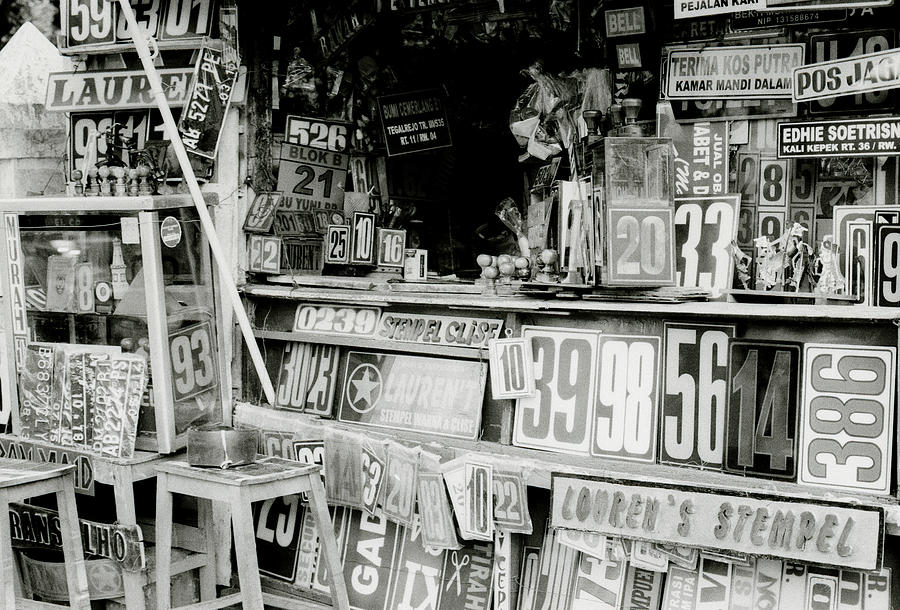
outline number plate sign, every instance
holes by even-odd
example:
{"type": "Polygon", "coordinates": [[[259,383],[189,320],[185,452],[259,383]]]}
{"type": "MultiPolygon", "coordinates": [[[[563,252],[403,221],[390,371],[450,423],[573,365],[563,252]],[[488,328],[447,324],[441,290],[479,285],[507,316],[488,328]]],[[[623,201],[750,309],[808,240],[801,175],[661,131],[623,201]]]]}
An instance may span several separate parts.
{"type": "Polygon", "coordinates": [[[60,12],[63,32],[66,38],[66,46],[70,48],[80,46],[98,45],[115,42],[115,35],[117,12],[118,6],[117,2],[108,2],[104,0],[61,0],[60,12]]]}
{"type": "Polygon", "coordinates": [[[313,118],[294,115],[287,115],[284,141],[293,144],[341,153],[346,152],[348,145],[349,123],[317,118],[313,118]]]}
{"type": "Polygon", "coordinates": [[[126,137],[137,137],[136,144],[138,148],[143,148],[146,144],[151,128],[151,112],[145,109],[104,112],[72,113],[69,118],[70,142],[69,152],[70,156],[69,172],[75,169],[80,169],[84,172],[84,160],[92,150],[92,139],[96,139],[97,163],[102,163],[108,159],[108,152],[104,134],[107,129],[118,123],[123,126],[120,133],[126,137]]]}
{"type": "Polygon", "coordinates": [[[489,354],[492,396],[494,400],[526,397],[533,395],[535,391],[533,361],[531,341],[524,338],[509,338],[507,339],[492,339],[489,343],[489,354]]]}
{"type": "Polygon", "coordinates": [[[385,467],[385,461],[374,451],[368,447],[363,446],[361,460],[363,474],[362,505],[369,514],[375,515],[377,505],[381,492],[384,477],[385,467]]]}
{"type": "Polygon", "coordinates": [[[385,516],[395,522],[408,527],[413,526],[416,494],[418,466],[418,457],[415,452],[395,443],[388,444],[384,483],[381,498],[381,505],[385,516]]]}
{"type": "Polygon", "coordinates": [[[255,273],[272,274],[279,274],[281,271],[281,259],[282,239],[278,236],[252,234],[248,236],[248,271],[255,273]]]}
{"type": "Polygon", "coordinates": [[[300,496],[298,494],[265,500],[254,505],[255,540],[260,573],[284,581],[293,582],[296,575],[297,561],[299,555],[301,522],[300,496]]]}
{"type": "Polygon", "coordinates": [[[315,217],[312,213],[293,211],[279,210],[275,212],[274,225],[274,230],[276,235],[287,237],[292,237],[309,236],[317,232],[315,217]]]}
{"type": "Polygon", "coordinates": [[[180,40],[197,38],[210,34],[212,26],[213,11],[216,0],[166,0],[166,12],[159,35],[160,40],[180,40]]]}
{"type": "Polygon", "coordinates": [[[375,264],[375,235],[376,231],[375,222],[375,214],[366,212],[354,212],[352,216],[351,225],[351,237],[350,264],[359,264],[370,265],[375,264]]]}
{"type": "Polygon", "coordinates": [[[494,525],[499,530],[531,534],[533,528],[529,508],[525,480],[521,471],[507,470],[497,467],[493,468],[493,487],[494,525]]]}
{"type": "Polygon", "coordinates": [[[849,347],[825,344],[807,344],[805,350],[800,483],[885,494],[889,492],[891,477],[890,466],[894,440],[893,432],[896,383],[896,349],[892,347],[849,347]]]}
{"type": "Polygon", "coordinates": [[[282,208],[306,212],[319,209],[340,210],[343,206],[344,192],[343,188],[349,166],[349,155],[307,146],[302,146],[284,142],[281,147],[277,190],[283,192],[282,208]]]}
{"type": "Polygon", "coordinates": [[[752,247],[754,238],[756,237],[757,222],[756,215],[757,213],[755,205],[745,205],[741,204],[738,222],[738,228],[736,234],[736,241],[739,246],[746,247],[752,247]]]}
{"type": "Polygon", "coordinates": [[[809,205],[794,205],[792,204],[789,209],[789,220],[791,224],[797,223],[807,230],[803,235],[803,241],[809,244],[816,244],[816,208],[815,204],[809,205]]]}
{"type": "Polygon", "coordinates": [[[348,264],[350,252],[350,227],[346,225],[329,225],[326,230],[325,245],[325,264],[348,264]]]}
{"type": "Polygon", "coordinates": [[[881,70],[878,63],[885,59],[883,65],[891,64],[898,51],[892,50],[896,36],[893,29],[848,32],[833,32],[809,36],[810,63],[799,68],[794,73],[794,101],[810,101],[810,113],[869,112],[876,109],[892,108],[897,96],[886,89],[897,86],[896,78],[885,79],[892,75],[890,70],[881,70]]]}
{"type": "Polygon", "coordinates": [[[266,233],[271,229],[281,197],[281,193],[275,192],[259,192],[255,197],[249,209],[243,227],[243,231],[251,233],[266,233]]]}
{"type": "Polygon", "coordinates": [[[597,332],[575,329],[523,326],[522,337],[531,341],[534,358],[535,395],[517,400],[513,440],[517,446],[584,455],[589,454],[591,444],[590,433],[593,400],[596,395],[596,378],[599,336],[597,332]]]}
{"type": "Polygon", "coordinates": [[[759,209],[757,213],[757,235],[766,237],[770,241],[776,241],[781,237],[785,230],[785,226],[786,212],[782,210],[759,209]]]}
{"type": "Polygon", "coordinates": [[[293,330],[297,332],[310,332],[328,334],[363,336],[368,337],[374,335],[381,312],[380,308],[368,307],[339,307],[322,304],[302,304],[297,306],[293,330]]]}
{"type": "Polygon", "coordinates": [[[276,398],[275,407],[299,411],[304,411],[323,416],[331,415],[335,392],[339,352],[338,346],[326,344],[312,344],[286,341],[276,386],[276,398]]]}
{"type": "Polygon", "coordinates": [[[683,287],[698,287],[719,291],[731,288],[734,268],[730,246],[737,236],[740,205],[740,195],[720,195],[703,197],[675,198],[675,221],[676,285],[683,287]]]}
{"type": "Polygon", "coordinates": [[[337,431],[325,429],[325,437],[323,463],[329,474],[325,479],[326,500],[329,506],[338,505],[357,508],[361,505],[362,495],[363,471],[361,453],[361,445],[354,439],[337,431]]]}
{"type": "Polygon", "coordinates": [[[223,51],[218,49],[202,47],[195,67],[191,90],[178,124],[178,130],[187,151],[195,155],[208,159],[215,160],[220,138],[238,75],[238,66],[226,61],[223,51]]]}
{"type": "Polygon", "coordinates": [[[676,323],[665,323],[664,391],[661,412],[660,462],[702,468],[721,469],[723,465],[727,395],[728,341],[735,336],[736,327],[724,325],[700,325],[676,323]]]}
{"type": "Polygon", "coordinates": [[[476,539],[483,539],[492,540],[494,527],[492,494],[494,489],[492,480],[493,468],[489,465],[467,462],[465,468],[465,530],[472,534],[476,539]]]}
{"type": "Polygon", "coordinates": [[[788,161],[763,156],[760,160],[759,195],[758,206],[763,207],[773,207],[784,208],[787,204],[787,199],[789,184],[788,161]]]}
{"type": "Polygon", "coordinates": [[[456,438],[474,440],[479,435],[487,364],[478,362],[420,356],[351,352],[347,356],[344,381],[338,420],[393,430],[406,430],[456,438]]]}
{"type": "Polygon", "coordinates": [[[672,286],[675,281],[674,246],[674,224],[672,209],[610,208],[607,212],[607,224],[609,228],[608,245],[608,272],[603,284],[613,286],[672,286]]]}
{"type": "Polygon", "coordinates": [[[210,321],[204,321],[181,329],[169,334],[169,349],[171,361],[174,401],[179,402],[198,395],[217,387],[218,383],[214,337],[210,321]]]}
{"type": "MultiPolygon", "coordinates": [[[[818,175],[818,162],[814,160],[804,160],[800,159],[791,161],[792,169],[792,174],[790,183],[791,189],[791,206],[800,205],[811,205],[815,207],[816,184],[818,175]]],[[[781,133],[781,128],[779,123],[779,133],[781,133]]]]}
{"type": "Polygon", "coordinates": [[[443,476],[440,472],[425,472],[420,469],[418,476],[417,494],[418,508],[422,522],[422,541],[426,546],[445,549],[459,549],[460,545],[456,536],[455,527],[443,476]]]}
{"type": "Polygon", "coordinates": [[[873,278],[876,283],[875,288],[875,305],[883,307],[900,307],[900,225],[876,225],[877,233],[877,255],[875,259],[873,278]]]}
{"type": "Polygon", "coordinates": [[[405,255],[406,231],[393,229],[378,228],[377,233],[377,266],[382,267],[388,267],[402,269],[404,264],[405,255]]]}
{"type": "Polygon", "coordinates": [[[833,219],[832,232],[837,245],[840,269],[845,270],[847,257],[850,248],[847,244],[848,226],[850,222],[861,222],[874,223],[878,214],[900,213],[900,206],[887,206],[837,205],[832,210],[833,219]]]}
{"type": "Polygon", "coordinates": [[[654,462],[657,441],[657,423],[659,399],[659,375],[660,337],[601,334],[599,338],[599,368],[595,409],[593,421],[591,456],[609,456],[638,461],[654,462]]]}
{"type": "Polygon", "coordinates": [[[729,397],[726,432],[726,449],[725,470],[741,474],[754,474],[769,478],[796,480],[798,436],[797,430],[800,384],[799,380],[801,348],[800,344],[742,340],[732,340],[730,346],[729,397]]]}

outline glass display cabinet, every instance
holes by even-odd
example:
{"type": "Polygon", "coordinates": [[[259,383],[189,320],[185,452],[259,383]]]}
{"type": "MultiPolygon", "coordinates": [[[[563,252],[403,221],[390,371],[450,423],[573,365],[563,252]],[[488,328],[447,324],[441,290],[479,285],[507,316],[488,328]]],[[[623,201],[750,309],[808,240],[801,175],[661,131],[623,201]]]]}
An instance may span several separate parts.
{"type": "Polygon", "coordinates": [[[226,361],[220,351],[223,340],[209,247],[190,197],[186,195],[163,196],[0,199],[4,245],[1,251],[5,353],[10,354],[3,377],[20,383],[3,385],[4,404],[10,405],[14,435],[117,457],[129,457],[134,449],[170,453],[186,445],[186,432],[190,425],[222,421],[232,399],[226,383],[226,361]]]}

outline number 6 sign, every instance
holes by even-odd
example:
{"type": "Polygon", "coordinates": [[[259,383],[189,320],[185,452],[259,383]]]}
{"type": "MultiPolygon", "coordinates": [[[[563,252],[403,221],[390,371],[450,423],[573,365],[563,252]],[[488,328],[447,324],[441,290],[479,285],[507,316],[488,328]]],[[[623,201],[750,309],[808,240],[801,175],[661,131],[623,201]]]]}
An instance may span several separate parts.
{"type": "Polygon", "coordinates": [[[216,354],[211,324],[209,320],[177,330],[169,336],[169,346],[172,374],[173,396],[176,403],[198,395],[216,387],[218,381],[217,377],[216,354]]]}
{"type": "Polygon", "coordinates": [[[532,349],[530,341],[524,338],[510,338],[506,339],[496,339],[489,341],[489,354],[492,394],[493,399],[507,399],[531,396],[535,392],[532,349]]]}

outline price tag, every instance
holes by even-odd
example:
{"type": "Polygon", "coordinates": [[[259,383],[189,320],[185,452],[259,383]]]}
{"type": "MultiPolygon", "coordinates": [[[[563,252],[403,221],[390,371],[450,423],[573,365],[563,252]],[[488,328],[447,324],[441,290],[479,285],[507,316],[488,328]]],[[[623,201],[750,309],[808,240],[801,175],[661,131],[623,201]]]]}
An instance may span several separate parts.
{"type": "MultiPolygon", "coordinates": [[[[134,13],[135,19],[138,25],[145,37],[155,37],[158,31],[162,9],[162,0],[129,0],[134,13]]],[[[116,31],[116,41],[130,43],[134,39],[128,22],[123,16],[119,15],[116,31]]]]}
{"type": "Polygon", "coordinates": [[[316,228],[315,216],[311,213],[307,212],[287,211],[280,210],[275,213],[274,224],[274,230],[277,235],[287,237],[296,237],[308,235],[317,233],[316,228]]]}
{"type": "Polygon", "coordinates": [[[599,369],[593,426],[593,439],[591,454],[595,456],[609,456],[638,461],[654,462],[657,439],[656,427],[659,399],[659,373],[660,341],[659,337],[602,334],[599,339],[599,369]]]}
{"type": "Polygon", "coordinates": [[[260,192],[255,196],[253,201],[248,210],[243,227],[243,231],[251,233],[266,233],[271,229],[274,219],[276,210],[281,199],[281,194],[277,192],[260,192]]]}
{"type": "Polygon", "coordinates": [[[497,530],[503,530],[509,532],[518,532],[526,534],[531,534],[533,527],[528,503],[527,490],[522,472],[515,470],[505,470],[494,468],[492,480],[493,490],[493,510],[494,524],[497,530]]]}
{"type": "Polygon", "coordinates": [[[452,515],[442,474],[438,472],[428,472],[420,470],[418,474],[417,496],[418,500],[418,508],[422,522],[422,541],[425,546],[440,549],[459,549],[460,545],[457,539],[452,515]]]}
{"type": "Polygon", "coordinates": [[[167,0],[165,15],[160,33],[160,40],[179,40],[199,38],[211,35],[214,12],[214,0],[167,0]]]}
{"type": "Polygon", "coordinates": [[[699,287],[719,291],[731,288],[734,265],[730,250],[731,243],[735,240],[738,227],[740,200],[739,195],[724,195],[713,197],[675,198],[676,285],[683,287],[699,287]]]}
{"type": "Polygon", "coordinates": [[[329,475],[325,480],[326,497],[329,505],[340,505],[355,508],[359,507],[362,502],[363,471],[362,467],[361,446],[355,439],[338,431],[326,429],[325,434],[323,463],[329,475]]]}
{"type": "Polygon", "coordinates": [[[311,348],[311,344],[296,342],[285,342],[277,380],[275,407],[292,410],[301,411],[305,408],[307,392],[307,385],[311,348]]]}
{"type": "Polygon", "coordinates": [[[346,152],[348,144],[349,123],[292,115],[288,115],[286,119],[285,136],[285,141],[293,144],[337,152],[346,152]]]}
{"type": "Polygon", "coordinates": [[[350,264],[365,264],[370,265],[375,263],[375,215],[367,212],[354,212],[352,216],[351,227],[351,241],[350,264]]]}
{"type": "Polygon", "coordinates": [[[756,205],[742,205],[740,209],[736,239],[738,245],[745,247],[749,247],[753,245],[753,241],[756,236],[757,230],[756,205]]]}
{"type": "Polygon", "coordinates": [[[757,206],[759,199],[760,154],[753,152],[746,152],[737,154],[737,189],[741,196],[741,201],[742,205],[748,205],[757,206]]]}
{"type": "Polygon", "coordinates": [[[296,494],[288,496],[268,499],[254,505],[255,539],[260,573],[284,581],[293,582],[295,576],[299,551],[301,524],[300,496],[296,494]]]}
{"type": "Polygon", "coordinates": [[[816,184],[818,176],[818,161],[815,159],[794,159],[791,161],[792,171],[790,184],[791,186],[791,195],[790,202],[792,206],[799,204],[809,204],[814,206],[815,202],[816,188],[816,184]]]}
{"type": "Polygon", "coordinates": [[[362,501],[362,505],[369,514],[375,515],[378,501],[381,491],[385,469],[385,461],[369,448],[364,446],[362,449],[361,461],[363,476],[362,501]]]}
{"type": "Polygon", "coordinates": [[[321,304],[302,304],[297,306],[293,331],[305,331],[362,336],[370,336],[374,334],[381,312],[380,308],[368,307],[337,307],[321,304]]]}
{"type": "Polygon", "coordinates": [[[873,276],[876,283],[874,291],[875,305],[883,307],[900,307],[900,225],[876,225],[877,235],[875,265],[873,276]]]}
{"type": "Polygon", "coordinates": [[[395,522],[408,527],[413,526],[415,504],[418,463],[416,452],[391,442],[388,446],[381,506],[385,516],[395,522]]]}
{"type": "Polygon", "coordinates": [[[758,214],[757,236],[764,236],[770,241],[776,241],[781,237],[785,230],[785,211],[763,209],[759,209],[758,214]]]}
{"type": "Polygon", "coordinates": [[[63,31],[66,37],[66,46],[70,48],[85,45],[94,45],[114,42],[117,10],[116,3],[103,0],[62,0],[60,4],[60,11],[63,31]]]}
{"type": "Polygon", "coordinates": [[[282,242],[281,237],[275,236],[251,234],[248,238],[248,270],[253,273],[274,274],[279,274],[281,271],[281,256],[282,242]]]}
{"type": "Polygon", "coordinates": [[[727,417],[725,470],[741,474],[755,474],[768,478],[796,480],[797,465],[796,461],[798,440],[797,427],[800,384],[799,377],[801,344],[743,340],[733,340],[730,344],[729,400],[727,417]]]}
{"type": "Polygon", "coordinates": [[[804,358],[804,384],[800,482],[882,494],[889,493],[891,475],[890,468],[892,448],[894,440],[893,423],[896,386],[896,349],[892,347],[849,347],[825,344],[806,344],[804,358]]]}
{"type": "Polygon", "coordinates": [[[873,297],[873,287],[870,275],[873,268],[872,237],[873,225],[871,221],[851,221],[846,224],[846,233],[842,241],[845,245],[846,253],[845,268],[844,272],[848,294],[855,295],[859,303],[865,305],[871,305],[873,297]]]}
{"type": "Polygon", "coordinates": [[[212,326],[209,321],[205,321],[177,330],[169,335],[169,350],[172,370],[173,396],[176,403],[198,395],[217,387],[218,382],[216,360],[216,350],[212,326]]]}
{"type": "Polygon", "coordinates": [[[675,280],[674,257],[674,225],[672,209],[611,208],[607,212],[609,270],[604,283],[608,285],[637,286],[660,286],[673,285],[675,280]]]}
{"type": "Polygon", "coordinates": [[[493,540],[494,522],[492,496],[493,484],[492,480],[493,470],[489,465],[467,462],[465,466],[465,512],[466,530],[478,539],[493,540]]]}
{"type": "Polygon", "coordinates": [[[393,229],[378,228],[377,233],[378,254],[377,259],[377,266],[382,267],[403,268],[406,239],[406,231],[393,229]]]}
{"type": "Polygon", "coordinates": [[[735,336],[736,326],[665,323],[664,391],[662,400],[660,462],[702,468],[721,469],[724,455],[725,420],[728,397],[727,389],[728,341],[735,336]]]}
{"type": "MultiPolygon", "coordinates": [[[[875,29],[877,30],[843,32],[831,31],[826,34],[817,34],[809,36],[809,55],[808,64],[818,63],[887,50],[895,47],[896,31],[891,29],[875,29]]],[[[896,97],[891,91],[877,91],[865,93],[827,98],[809,102],[809,112],[813,114],[852,112],[870,112],[875,109],[888,109],[893,107],[896,97]]]]}
{"type": "Polygon", "coordinates": [[[760,161],[760,175],[758,183],[759,193],[758,206],[763,207],[785,207],[787,203],[787,198],[789,182],[788,161],[775,158],[763,157],[760,161]]]}
{"type": "Polygon", "coordinates": [[[596,389],[596,380],[598,345],[598,333],[579,329],[523,326],[522,337],[531,342],[534,358],[534,375],[536,391],[533,396],[518,399],[514,427],[513,443],[517,446],[584,455],[588,455],[590,448],[590,426],[596,389]]]}
{"type": "Polygon", "coordinates": [[[343,208],[344,186],[349,165],[349,156],[343,153],[333,152],[307,146],[301,146],[284,142],[281,149],[277,190],[282,192],[284,198],[283,209],[308,212],[318,209],[339,210],[343,208]]]}
{"type": "Polygon", "coordinates": [[[505,339],[493,339],[488,342],[492,393],[493,400],[525,397],[533,395],[535,391],[533,360],[531,341],[524,338],[509,338],[505,339]]]}
{"type": "Polygon", "coordinates": [[[329,225],[326,230],[325,247],[325,264],[348,264],[350,252],[350,227],[346,225],[329,225]]]}

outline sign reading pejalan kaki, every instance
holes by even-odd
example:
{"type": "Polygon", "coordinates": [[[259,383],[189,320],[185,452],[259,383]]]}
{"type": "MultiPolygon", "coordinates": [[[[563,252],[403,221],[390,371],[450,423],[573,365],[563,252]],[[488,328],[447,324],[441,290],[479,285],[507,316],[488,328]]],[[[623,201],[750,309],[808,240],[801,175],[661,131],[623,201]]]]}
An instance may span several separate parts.
{"type": "Polygon", "coordinates": [[[900,155],[900,116],[886,118],[808,122],[778,123],[778,158],[807,158],[845,156],[887,156],[900,155]]]}
{"type": "Polygon", "coordinates": [[[821,0],[817,2],[808,0],[766,0],[766,9],[772,11],[806,9],[835,8],[868,8],[884,6],[891,6],[895,0],[821,0]]]}
{"type": "MultiPolygon", "coordinates": [[[[143,71],[113,70],[109,71],[64,72],[50,74],[46,102],[46,110],[74,112],[93,110],[136,108],[143,109],[154,105],[154,100],[148,79],[143,71]]],[[[182,68],[161,68],[159,72],[165,94],[166,100],[170,106],[183,106],[188,96],[188,90],[194,70],[193,66],[182,68]]]]}
{"type": "Polygon", "coordinates": [[[777,557],[864,570],[875,570],[881,567],[884,535],[884,513],[880,507],[859,505],[853,506],[821,501],[786,501],[775,496],[719,493],[663,484],[620,483],[600,477],[579,477],[552,473],[551,526],[662,543],[688,544],[705,548],[777,557]]]}
{"type": "Polygon", "coordinates": [[[765,9],[766,5],[766,0],[675,0],[674,5],[674,19],[686,19],[718,14],[734,13],[740,11],[751,9],[765,9]]]}
{"type": "Polygon", "coordinates": [[[499,338],[503,320],[465,317],[460,317],[407,313],[385,312],[381,317],[376,332],[376,337],[402,342],[448,345],[463,347],[487,347],[490,340],[499,338]]]}
{"type": "Polygon", "coordinates": [[[900,49],[888,49],[888,50],[795,67],[793,74],[793,101],[798,102],[822,99],[836,96],[886,90],[900,87],[900,49]]]}
{"type": "Polygon", "coordinates": [[[343,389],[338,420],[394,430],[406,430],[456,438],[474,440],[480,432],[481,412],[487,373],[487,363],[441,358],[358,352],[352,351],[347,354],[343,389]]]}
{"type": "Polygon", "coordinates": [[[666,75],[665,94],[669,99],[758,99],[791,98],[793,87],[793,74],[795,69],[804,64],[804,44],[767,45],[713,47],[694,49],[673,49],[669,51],[665,64],[666,75]]]}

